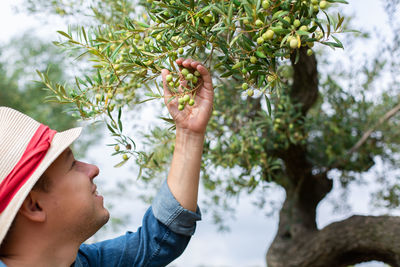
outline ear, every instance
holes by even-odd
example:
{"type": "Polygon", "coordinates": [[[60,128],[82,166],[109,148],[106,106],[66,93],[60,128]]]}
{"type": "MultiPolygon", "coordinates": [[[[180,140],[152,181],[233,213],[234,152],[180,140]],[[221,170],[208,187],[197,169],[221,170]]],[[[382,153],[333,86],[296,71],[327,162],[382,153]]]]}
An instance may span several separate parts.
{"type": "Polygon", "coordinates": [[[33,191],[31,191],[25,199],[19,211],[21,215],[34,222],[44,222],[46,219],[46,213],[38,200],[40,199],[40,193],[33,191]]]}

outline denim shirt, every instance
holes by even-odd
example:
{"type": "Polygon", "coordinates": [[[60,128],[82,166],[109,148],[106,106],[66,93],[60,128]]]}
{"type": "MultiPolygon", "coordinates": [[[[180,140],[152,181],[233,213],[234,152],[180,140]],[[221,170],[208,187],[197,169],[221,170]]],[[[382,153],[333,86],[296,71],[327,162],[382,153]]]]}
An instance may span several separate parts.
{"type": "MultiPolygon", "coordinates": [[[[165,266],[181,255],[190,240],[190,236],[194,234],[196,226],[196,221],[201,220],[201,214],[198,207],[196,213],[183,208],[172,194],[166,182],[165,181],[150,207],[145,214],[142,221],[142,226],[135,232],[126,232],[126,234],[116,238],[92,244],[82,244],[79,249],[77,257],[72,267],[102,266],[107,267],[119,266],[122,267],[129,266],[148,267],[165,266]]],[[[0,267],[7,266],[0,261],[0,267]]]]}

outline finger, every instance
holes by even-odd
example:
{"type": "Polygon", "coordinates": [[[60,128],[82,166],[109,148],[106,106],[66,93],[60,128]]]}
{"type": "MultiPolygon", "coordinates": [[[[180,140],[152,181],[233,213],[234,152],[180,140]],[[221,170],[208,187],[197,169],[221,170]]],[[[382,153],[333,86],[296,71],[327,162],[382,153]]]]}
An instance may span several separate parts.
{"type": "Polygon", "coordinates": [[[182,65],[182,62],[186,59],[182,58],[178,58],[175,62],[180,66],[182,65]]]}
{"type": "Polygon", "coordinates": [[[191,64],[191,67],[195,70],[196,70],[198,65],[201,64],[201,63],[197,61],[193,61],[191,64]]]}
{"type": "Polygon", "coordinates": [[[203,80],[203,85],[205,88],[206,89],[211,91],[215,90],[213,88],[211,76],[209,72],[203,65],[199,64],[198,64],[196,68],[199,73],[200,73],[203,80]]]}
{"type": "Polygon", "coordinates": [[[190,59],[185,59],[182,63],[182,65],[186,68],[191,68],[191,63],[195,61],[194,60],[189,58],[190,59]]]}
{"type": "Polygon", "coordinates": [[[166,77],[169,73],[170,74],[169,70],[165,69],[162,69],[161,72],[162,77],[162,81],[164,89],[167,89],[168,87],[166,79],[166,77]]]}

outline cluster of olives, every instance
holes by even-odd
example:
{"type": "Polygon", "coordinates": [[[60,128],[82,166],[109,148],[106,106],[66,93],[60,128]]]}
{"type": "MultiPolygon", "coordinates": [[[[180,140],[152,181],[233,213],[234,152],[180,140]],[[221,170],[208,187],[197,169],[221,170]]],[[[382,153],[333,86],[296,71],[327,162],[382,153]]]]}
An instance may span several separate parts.
{"type": "MultiPolygon", "coordinates": [[[[263,0],[261,5],[262,9],[254,12],[252,18],[248,17],[241,20],[244,29],[255,43],[255,48],[251,50],[245,51],[238,61],[232,67],[232,71],[241,67],[241,72],[245,81],[242,85],[242,89],[247,92],[247,96],[253,96],[252,82],[250,70],[255,68],[253,65],[266,64],[269,58],[274,57],[289,58],[291,54],[301,47],[306,47],[308,56],[313,55],[313,49],[314,43],[320,41],[324,36],[322,29],[318,30],[321,26],[316,16],[319,11],[328,8],[328,1],[320,0],[297,1],[297,3],[288,4],[288,2],[279,1],[263,0]],[[304,12],[306,6],[310,12],[304,12]]],[[[266,80],[271,87],[275,86],[278,76],[273,69],[268,69],[266,80]]]]}
{"type": "MultiPolygon", "coordinates": [[[[315,42],[324,43],[324,31],[321,24],[326,23],[316,17],[318,12],[327,8],[330,1],[322,0],[305,0],[297,1],[275,0],[261,0],[261,4],[255,0],[241,1],[237,0],[222,2],[215,0],[190,2],[182,2],[178,9],[175,0],[146,0],[149,13],[145,17],[145,23],[136,22],[123,37],[132,40],[131,47],[123,45],[119,52],[121,56],[116,60],[112,71],[119,75],[125,73],[127,68],[123,61],[132,58],[138,58],[133,64],[136,77],[146,77],[148,68],[154,73],[159,72],[161,62],[167,60],[175,60],[180,55],[192,55],[199,49],[219,50],[229,56],[222,58],[214,67],[224,73],[226,78],[241,70],[243,78],[242,88],[250,98],[254,95],[254,91],[260,87],[273,88],[280,82],[280,75],[271,63],[278,59],[288,58],[300,48],[305,47],[309,56],[313,54],[313,47],[315,42]],[[183,8],[187,8],[187,12],[191,13],[190,19],[181,15],[183,8]],[[222,5],[219,12],[206,7],[214,5],[222,5]],[[224,11],[232,23],[222,22],[224,16],[220,14],[224,11]],[[226,40],[217,36],[231,36],[226,40]],[[170,27],[171,30],[164,30],[170,27]]],[[[178,75],[171,74],[166,77],[168,87],[179,102],[179,110],[183,110],[186,104],[193,105],[195,92],[194,88],[198,82],[199,73],[183,69],[178,75]],[[180,80],[185,80],[187,85],[179,93],[180,80]]],[[[106,95],[96,95],[97,102],[103,101],[107,103],[106,95]]],[[[116,42],[110,48],[111,53],[119,49],[116,42]]],[[[111,33],[110,40],[116,36],[111,33]]]]}
{"type": "Polygon", "coordinates": [[[193,72],[186,68],[183,68],[175,79],[172,74],[168,74],[165,78],[170,90],[176,98],[178,96],[178,110],[183,110],[186,104],[193,106],[195,103],[194,97],[198,88],[199,78],[201,75],[197,70],[193,72]],[[177,89],[180,85],[182,80],[186,86],[182,86],[184,92],[178,92],[177,89]]]}
{"type": "MultiPolygon", "coordinates": [[[[264,10],[253,19],[254,23],[244,18],[243,23],[246,29],[254,28],[255,37],[254,39],[258,45],[257,51],[263,51],[262,47],[267,41],[269,47],[273,46],[277,50],[287,47],[290,49],[286,55],[286,58],[291,52],[291,50],[299,49],[302,45],[306,45],[310,47],[307,55],[312,55],[312,48],[315,40],[320,40],[323,36],[320,31],[315,31],[317,27],[316,27],[314,15],[308,16],[300,15],[301,11],[296,11],[294,12],[283,9],[276,10],[276,6],[271,6],[270,0],[265,0],[261,3],[264,10]],[[272,21],[265,21],[265,17],[270,15],[272,15],[272,21]],[[311,27],[308,26],[312,23],[311,27]]],[[[311,0],[310,6],[315,14],[321,9],[326,9],[328,5],[328,1],[311,0]]],[[[257,59],[249,60],[254,64],[257,59]]]]}
{"type": "MultiPolygon", "coordinates": [[[[127,161],[129,158],[128,154],[127,154],[123,152],[121,153],[123,153],[122,156],[123,161],[127,161]]],[[[114,146],[114,148],[115,152],[119,152],[120,151],[120,147],[118,144],[114,146]]],[[[127,149],[130,149],[128,146],[127,149]]]]}

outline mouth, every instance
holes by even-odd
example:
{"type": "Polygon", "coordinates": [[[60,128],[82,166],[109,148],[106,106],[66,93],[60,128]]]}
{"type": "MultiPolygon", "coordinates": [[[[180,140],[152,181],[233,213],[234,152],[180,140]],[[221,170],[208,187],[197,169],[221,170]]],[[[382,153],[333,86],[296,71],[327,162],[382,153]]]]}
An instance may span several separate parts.
{"type": "Polygon", "coordinates": [[[96,197],[103,198],[103,196],[99,194],[98,190],[97,192],[97,187],[98,186],[94,185],[92,190],[92,194],[96,197]]]}

